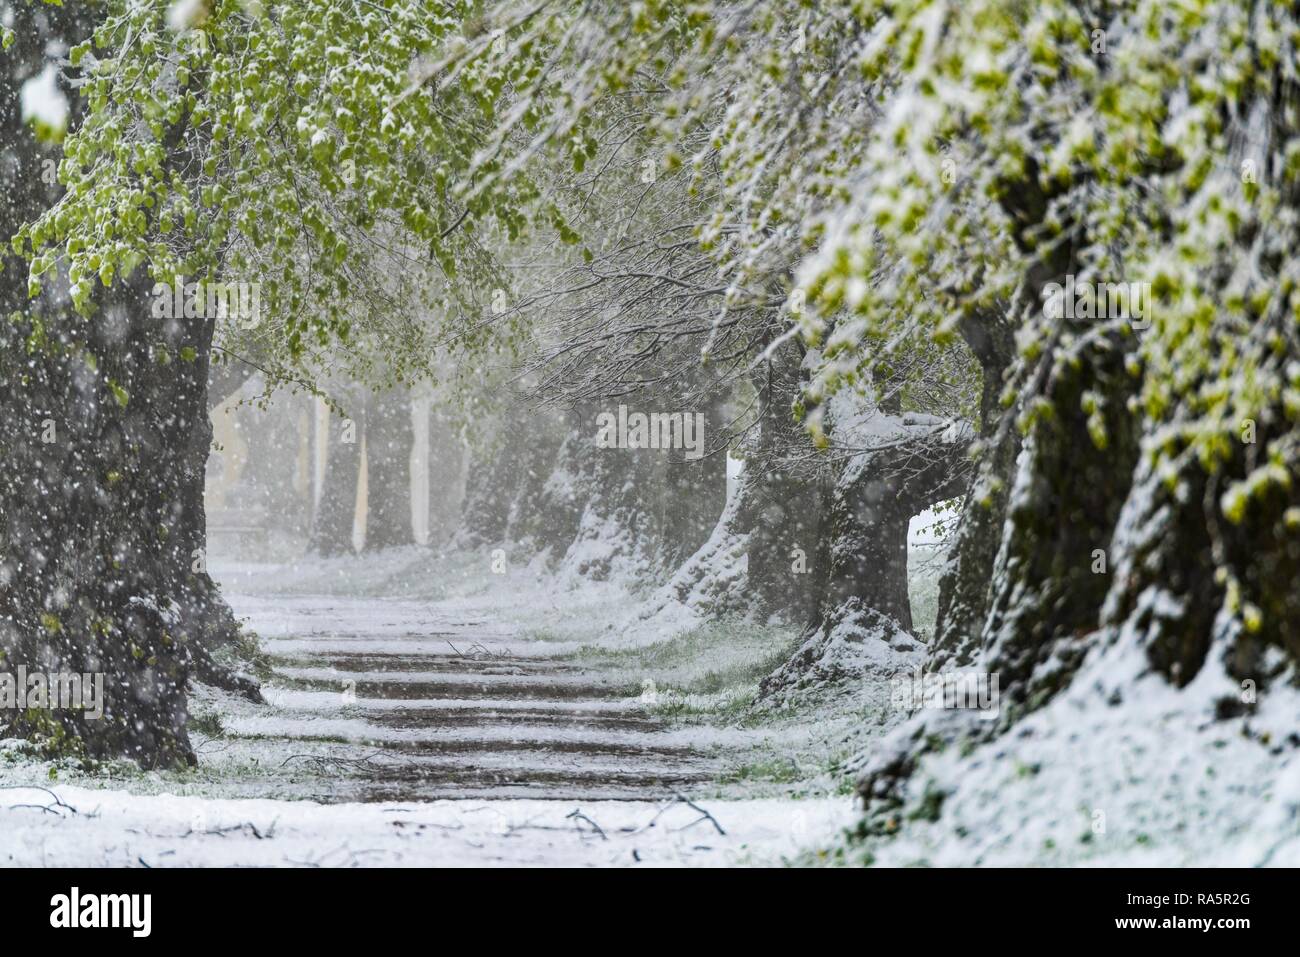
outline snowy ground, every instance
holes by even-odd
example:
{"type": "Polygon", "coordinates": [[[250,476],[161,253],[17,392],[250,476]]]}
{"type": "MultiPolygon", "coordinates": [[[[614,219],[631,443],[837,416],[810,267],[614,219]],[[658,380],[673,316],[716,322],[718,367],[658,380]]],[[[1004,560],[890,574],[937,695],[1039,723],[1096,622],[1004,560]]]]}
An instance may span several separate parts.
{"type": "Polygon", "coordinates": [[[681,620],[675,636],[623,625],[636,604],[622,584],[557,586],[540,566],[491,576],[485,556],[442,557],[411,548],[376,559],[214,567],[235,610],[258,635],[273,671],[264,678],[265,706],[202,687],[193,694],[193,739],[201,764],[195,771],[151,774],[120,764],[90,774],[68,764],[0,763],[0,864],[210,864],[771,864],[836,845],[856,815],[840,780],[826,763],[827,737],[857,728],[856,715],[831,726],[797,716],[758,721],[743,718],[758,679],[788,652],[793,634],[745,625],[726,631],[693,631],[681,620]]]}
{"type": "Polygon", "coordinates": [[[270,655],[264,706],[204,688],[193,694],[193,737],[201,765],[187,772],[144,773],[124,762],[87,772],[69,763],[38,763],[0,745],[0,865],[101,864],[162,866],[187,864],[384,865],[392,864],[703,865],[845,862],[884,865],[1300,865],[1300,739],[1294,731],[1300,693],[1274,688],[1250,718],[1213,720],[1213,701],[1226,690],[1200,680],[1180,691],[1143,672],[1141,657],[1117,648],[1088,663],[1068,691],[988,745],[946,749],[923,758],[893,819],[862,841],[845,838],[861,817],[849,793],[853,770],[904,717],[887,707],[884,683],[858,682],[850,696],[810,695],[805,706],[779,713],[752,707],[757,682],[790,653],[798,635],[775,627],[702,624],[677,611],[649,621],[631,583],[558,581],[537,564],[491,575],[488,557],[408,549],[377,558],[216,567],[228,595],[270,655]]]}
{"type": "Polygon", "coordinates": [[[880,833],[856,846],[850,860],[893,866],[1300,866],[1300,691],[1281,680],[1258,700],[1258,710],[1250,716],[1222,720],[1214,718],[1215,700],[1241,692],[1218,671],[1208,667],[1182,690],[1149,671],[1141,648],[1121,645],[1097,650],[1066,690],[997,739],[974,748],[952,745],[922,759],[908,782],[906,800],[880,833]]]}
{"type": "Polygon", "coordinates": [[[556,866],[716,866],[736,864],[779,864],[809,846],[832,841],[854,819],[848,801],[830,799],[801,800],[795,809],[783,800],[718,801],[699,808],[675,802],[500,800],[446,800],[424,803],[322,805],[307,801],[229,800],[168,796],[146,796],[62,786],[51,789],[10,789],[1,793],[0,861],[7,866],[467,866],[471,865],[556,866]]]}

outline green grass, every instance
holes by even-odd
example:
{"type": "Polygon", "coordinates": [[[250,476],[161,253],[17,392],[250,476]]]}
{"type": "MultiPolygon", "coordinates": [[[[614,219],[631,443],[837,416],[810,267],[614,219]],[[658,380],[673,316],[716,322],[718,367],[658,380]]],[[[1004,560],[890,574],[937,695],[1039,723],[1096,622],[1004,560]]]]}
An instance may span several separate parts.
{"type": "Polygon", "coordinates": [[[564,635],[549,628],[541,628],[537,629],[527,629],[522,632],[522,636],[528,640],[551,643],[560,642],[571,640],[564,635]]]}
{"type": "Polygon", "coordinates": [[[789,758],[777,758],[753,762],[737,767],[727,775],[726,780],[733,782],[757,782],[783,784],[793,784],[801,782],[806,777],[794,760],[789,758]]]}
{"type": "Polygon", "coordinates": [[[190,713],[187,724],[188,730],[200,733],[210,738],[218,738],[223,737],[225,733],[218,714],[214,713],[190,713]]]}
{"type": "Polygon", "coordinates": [[[263,649],[258,635],[242,624],[235,639],[217,650],[213,657],[217,663],[237,672],[242,670],[250,672],[261,682],[269,681],[273,676],[273,657],[263,649]]]}
{"type": "MultiPolygon", "coordinates": [[[[614,649],[592,646],[583,647],[574,657],[582,662],[625,672],[634,683],[653,682],[658,691],[672,691],[675,695],[714,696],[719,699],[714,707],[705,706],[703,710],[740,710],[749,705],[759,682],[787,659],[797,645],[797,633],[790,628],[759,625],[741,621],[725,621],[702,625],[655,644],[632,648],[614,649]]],[[[674,707],[689,708],[688,702],[674,707]]]]}

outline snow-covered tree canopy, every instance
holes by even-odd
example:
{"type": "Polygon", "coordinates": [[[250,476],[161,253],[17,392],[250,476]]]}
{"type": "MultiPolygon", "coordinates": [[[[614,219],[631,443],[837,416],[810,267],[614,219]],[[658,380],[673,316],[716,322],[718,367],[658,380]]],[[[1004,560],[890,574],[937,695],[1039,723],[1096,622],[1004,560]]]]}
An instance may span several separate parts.
{"type": "MultiPolygon", "coordinates": [[[[432,342],[441,330],[428,328],[427,316],[454,315],[499,284],[477,234],[457,228],[471,211],[452,197],[480,130],[494,121],[493,101],[469,83],[457,86],[438,101],[411,100],[401,123],[383,107],[409,86],[414,60],[431,54],[464,25],[465,9],[407,4],[357,19],[351,5],[156,3],[112,3],[92,38],[72,49],[69,60],[88,105],[86,121],[66,139],[59,175],[68,188],[60,203],[14,242],[33,253],[30,287],[34,295],[60,260],[66,265],[73,303],[80,312],[92,309],[92,289],[145,266],[156,281],[258,282],[262,311],[276,322],[242,329],[234,343],[254,347],[282,375],[340,342],[362,372],[382,359],[385,375],[428,373],[432,342]]],[[[476,217],[514,231],[530,188],[521,182],[512,197],[474,207],[476,217]]],[[[483,344],[469,321],[455,328],[461,342],[483,344]]]]}
{"type": "MultiPolygon", "coordinates": [[[[399,313],[418,300],[448,321],[433,334],[381,338],[403,356],[447,340],[471,352],[492,348],[516,311],[494,318],[488,299],[503,285],[487,247],[543,232],[594,258],[557,160],[582,175],[616,116],[634,149],[666,173],[689,170],[703,208],[690,229],[721,277],[712,328],[725,331],[734,311],[777,305],[810,349],[807,427],[820,439],[825,399],[925,344],[942,349],[965,323],[1012,322],[1019,353],[1003,393],[1025,430],[1053,409],[1040,395],[1056,364],[1075,362],[1082,346],[1118,334],[1138,389],[1131,408],[1173,483],[1188,455],[1212,471],[1238,449],[1244,422],[1259,430],[1246,473],[1222,492],[1223,514],[1239,521],[1252,495],[1292,481],[1298,457],[1292,421],[1300,409],[1296,289],[1297,59],[1300,23],[1292,6],[1269,2],[1012,3],[1001,0],[829,3],[473,3],[234,0],[117,0],[91,40],[72,51],[91,112],[66,143],[64,199],[16,240],[32,257],[32,290],[62,258],[82,308],[96,279],[106,283],[147,263],[153,274],[257,278],[284,364],[352,330],[357,310],[399,313]],[[412,296],[399,295],[382,276],[394,260],[410,264],[412,296]]],[[[1083,393],[1093,443],[1107,445],[1103,396],[1083,393]]]]}

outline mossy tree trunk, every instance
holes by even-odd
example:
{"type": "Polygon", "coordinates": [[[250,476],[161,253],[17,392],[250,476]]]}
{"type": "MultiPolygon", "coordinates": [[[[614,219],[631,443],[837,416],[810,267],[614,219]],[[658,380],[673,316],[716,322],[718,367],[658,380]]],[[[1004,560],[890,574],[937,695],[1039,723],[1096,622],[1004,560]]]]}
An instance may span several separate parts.
{"type": "Polygon", "coordinates": [[[1084,335],[1070,355],[1054,356],[1043,394],[1053,411],[1038,418],[1026,438],[1013,486],[999,559],[994,568],[989,615],[983,630],[984,660],[989,671],[997,673],[1008,703],[1034,705],[1056,691],[1069,679],[1088,646],[1084,639],[1098,628],[1102,605],[1112,580],[1111,545],[1119,514],[1129,492],[1138,458],[1138,437],[1128,403],[1137,381],[1126,369],[1126,356],[1132,342],[1117,334],[1084,335]],[[1096,404],[1098,418],[1090,425],[1084,399],[1096,404]]]}
{"type": "Polygon", "coordinates": [[[1224,515],[1223,500],[1227,488],[1252,472],[1260,444],[1290,429],[1287,412],[1279,400],[1241,427],[1241,438],[1220,470],[1212,476],[1186,448],[1174,456],[1175,469],[1162,471],[1154,467],[1155,449],[1168,438],[1168,430],[1152,426],[1142,438],[1144,448],[1112,542],[1110,586],[1100,617],[1103,640],[1133,642],[1143,649],[1150,666],[1178,686],[1186,685],[1210,666],[1225,677],[1219,711],[1227,716],[1249,710],[1269,684],[1282,679],[1300,658],[1300,595],[1294,585],[1300,578],[1300,482],[1274,482],[1246,501],[1234,520],[1224,515]]]}
{"type": "Polygon", "coordinates": [[[810,439],[794,416],[793,405],[802,388],[802,348],[790,341],[777,349],[771,360],[756,368],[751,379],[757,395],[759,417],[744,449],[745,460],[739,506],[735,514],[736,532],[746,536],[746,587],[761,618],[774,617],[800,623],[808,622],[815,613],[822,570],[820,545],[826,488],[826,467],[815,458],[810,439]]]}
{"type": "Polygon", "coordinates": [[[998,429],[1003,417],[999,399],[1005,373],[1015,355],[1010,324],[999,316],[968,318],[961,325],[963,337],[980,363],[982,376],[977,466],[970,470],[971,481],[965,493],[947,564],[940,580],[934,642],[928,667],[937,669],[949,664],[960,666],[970,663],[977,654],[979,637],[989,610],[990,575],[997,557],[1006,512],[1007,496],[1020,446],[1020,434],[1015,428],[998,429]]]}

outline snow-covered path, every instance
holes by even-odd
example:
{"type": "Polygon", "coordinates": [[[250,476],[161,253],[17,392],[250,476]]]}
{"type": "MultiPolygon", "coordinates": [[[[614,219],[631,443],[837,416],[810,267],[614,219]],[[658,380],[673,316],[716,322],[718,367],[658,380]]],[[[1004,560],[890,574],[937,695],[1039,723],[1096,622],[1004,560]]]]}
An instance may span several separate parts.
{"type": "Polygon", "coordinates": [[[272,714],[245,713],[223,721],[229,736],[283,741],[286,760],[306,761],[327,779],[333,800],[429,800],[447,797],[663,800],[718,775],[718,761],[698,749],[687,736],[671,732],[640,705],[638,687],[556,658],[565,647],[511,635],[483,620],[459,620],[426,603],[372,599],[350,600],[318,596],[260,598],[232,595],[234,607],[262,637],[277,675],[265,690],[272,714]],[[299,751],[298,743],[312,743],[311,752],[299,751]]]}

